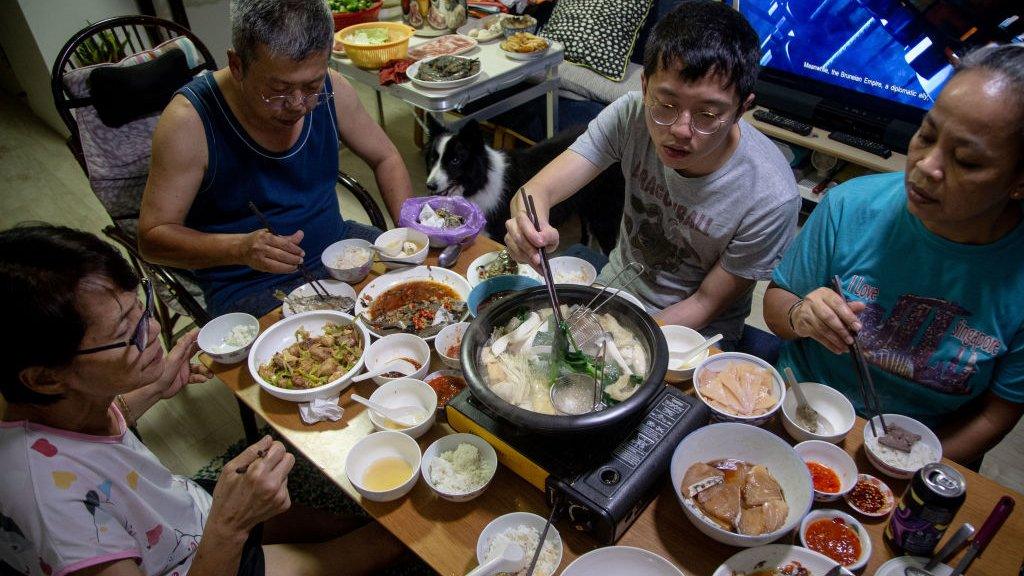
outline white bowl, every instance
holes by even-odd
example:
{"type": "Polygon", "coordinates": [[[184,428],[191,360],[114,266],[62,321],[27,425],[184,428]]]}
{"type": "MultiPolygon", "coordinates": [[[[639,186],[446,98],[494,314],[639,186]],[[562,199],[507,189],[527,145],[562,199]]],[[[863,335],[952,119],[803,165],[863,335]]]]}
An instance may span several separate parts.
{"type": "Polygon", "coordinates": [[[473,434],[461,433],[451,434],[440,438],[434,442],[424,451],[421,466],[421,474],[428,486],[432,489],[443,499],[455,502],[465,502],[475,498],[484,492],[495,475],[498,461],[495,450],[482,438],[473,434]],[[488,478],[483,484],[467,492],[454,492],[442,490],[431,480],[430,471],[430,466],[433,459],[439,457],[441,453],[455,450],[459,445],[464,443],[476,446],[484,464],[490,471],[488,478]]]}
{"type": "Polygon", "coordinates": [[[351,378],[362,370],[367,351],[366,345],[370,340],[369,332],[360,324],[353,321],[353,316],[342,312],[322,310],[306,312],[291,316],[276,323],[264,331],[253,344],[248,361],[249,374],[266,392],[278,398],[295,402],[306,402],[315,398],[330,398],[351,384],[351,378]],[[329,323],[338,324],[354,324],[363,342],[363,353],[350,370],[337,379],[317,388],[297,390],[281,388],[273,385],[262,378],[258,373],[259,366],[270,362],[274,354],[290,346],[296,342],[295,332],[302,326],[313,336],[322,334],[324,326],[329,323]]]}
{"type": "Polygon", "coordinates": [[[887,516],[895,506],[895,497],[893,492],[885,482],[869,474],[858,474],[858,482],[863,481],[868,483],[878,488],[881,492],[885,500],[883,507],[878,510],[873,512],[867,511],[855,505],[851,500],[851,493],[849,492],[843,496],[848,506],[856,512],[863,515],[874,518],[879,518],[887,516]]]}
{"type": "Polygon", "coordinates": [[[710,356],[700,363],[694,370],[692,378],[697,396],[710,409],[713,422],[740,422],[756,426],[760,426],[768,422],[780,408],[786,398],[786,392],[782,377],[771,364],[757,357],[739,352],[723,352],[710,356]],[[745,417],[728,413],[711,406],[701,394],[699,385],[702,373],[709,370],[714,371],[721,371],[728,364],[735,362],[746,362],[768,371],[772,378],[774,386],[774,395],[778,399],[775,405],[762,415],[745,417]]]}
{"type": "MultiPolygon", "coordinates": [[[[640,299],[630,292],[623,289],[613,288],[608,288],[608,292],[612,293],[616,297],[620,297],[637,306],[641,310],[646,312],[646,307],[640,299]]],[[[596,282],[592,285],[597,288],[603,288],[606,286],[596,282]]]]}
{"type": "MultiPolygon", "coordinates": [[[[471,287],[474,287],[483,281],[480,276],[479,272],[479,268],[488,264],[498,257],[499,251],[494,251],[479,256],[471,262],[467,269],[466,277],[471,287]]],[[[529,277],[537,280],[543,282],[541,277],[530,265],[520,263],[518,266],[518,275],[529,277]]]]}
{"type": "Polygon", "coordinates": [[[796,394],[789,391],[782,405],[783,425],[788,434],[798,442],[810,440],[820,440],[836,444],[843,440],[852,428],[856,420],[855,410],[848,398],[836,389],[820,383],[806,382],[799,384],[810,406],[819,412],[821,416],[833,425],[833,434],[811,433],[796,423],[796,415],[797,399],[796,394]]]}
{"type": "Polygon", "coordinates": [[[398,378],[390,381],[380,386],[370,395],[369,399],[385,407],[398,408],[408,406],[417,406],[423,410],[423,420],[413,426],[404,428],[400,427],[388,426],[391,421],[374,411],[368,409],[369,417],[376,429],[381,431],[392,430],[402,432],[413,438],[418,438],[428,431],[435,423],[437,398],[435,391],[423,381],[411,378],[398,378]]]}
{"type": "MultiPolygon", "coordinates": [[[[919,466],[900,467],[894,464],[886,463],[878,452],[869,445],[869,440],[874,440],[875,435],[872,431],[871,421],[873,421],[878,433],[882,435],[882,429],[880,421],[877,416],[870,421],[865,423],[863,430],[863,445],[869,461],[882,473],[895,478],[908,479],[912,477],[917,470],[925,464],[940,461],[942,457],[942,445],[935,433],[922,423],[912,418],[896,414],[883,414],[886,424],[895,424],[913,433],[921,435],[921,439],[917,444],[930,448],[935,457],[924,462],[919,466]]],[[[917,445],[913,450],[922,450],[917,445]]]]}
{"type": "Polygon", "coordinates": [[[862,523],[848,514],[838,510],[818,509],[808,513],[801,522],[799,533],[800,542],[804,547],[808,547],[805,538],[805,533],[810,524],[816,520],[825,519],[840,518],[857,533],[861,547],[861,554],[855,562],[844,567],[852,572],[864,567],[870,558],[872,550],[871,538],[862,523]]]}
{"type": "MultiPolygon", "coordinates": [[[[431,373],[424,377],[424,381],[437,393],[439,391],[431,384],[435,378],[447,376],[452,377],[456,377],[463,381],[463,386],[454,394],[457,395],[467,386],[464,375],[460,370],[443,369],[431,373]]],[[[442,399],[442,395],[438,394],[438,404],[437,407],[438,417],[447,422],[446,407],[450,399],[442,399]]]]}
{"type": "MultiPolygon", "coordinates": [[[[703,343],[706,339],[697,331],[681,325],[665,325],[660,327],[666,340],[669,352],[683,352],[703,343]]],[[[668,367],[665,378],[667,382],[680,383],[692,379],[695,367],[709,356],[709,350],[704,350],[688,363],[685,368],[678,360],[669,359],[668,367]]]]}
{"type": "Polygon", "coordinates": [[[197,342],[200,348],[214,360],[221,364],[232,364],[237,363],[245,359],[259,333],[259,320],[248,313],[236,312],[222,315],[211,320],[203,326],[198,335],[197,342]],[[225,341],[230,335],[233,329],[240,326],[255,328],[254,336],[241,346],[228,345],[225,341]]]}
{"type": "Polygon", "coordinates": [[[551,273],[555,284],[566,284],[589,285],[593,283],[597,277],[597,272],[593,265],[586,261],[580,258],[569,256],[562,256],[550,259],[551,273]]]}
{"type": "Polygon", "coordinates": [[[355,489],[366,499],[378,502],[386,502],[400,498],[408,493],[416,483],[419,477],[418,471],[421,463],[421,453],[417,442],[408,435],[395,431],[383,431],[370,434],[358,441],[350,450],[346,458],[345,467],[346,476],[355,489]],[[370,490],[362,482],[368,467],[374,462],[385,457],[396,457],[404,459],[410,466],[412,471],[408,480],[391,490],[381,491],[370,490]]]}
{"type": "MultiPolygon", "coordinates": [[[[508,529],[522,525],[535,527],[539,536],[547,520],[535,514],[524,512],[513,512],[497,517],[484,527],[478,539],[476,550],[477,559],[480,564],[486,562],[490,540],[508,529]]],[[[551,574],[557,573],[557,567],[560,566],[563,553],[563,543],[557,528],[551,525],[544,541],[553,543],[557,550],[556,570],[551,574]]],[[[541,576],[539,560],[535,575],[541,576]]],[[[528,559],[532,557],[531,550],[525,550],[528,559]]]]}
{"type": "Polygon", "coordinates": [[[813,501],[813,486],[809,471],[799,455],[781,438],[760,428],[738,423],[720,423],[709,425],[694,431],[684,438],[675,449],[670,466],[670,472],[673,488],[690,522],[706,535],[715,540],[731,546],[746,547],[759,546],[776,540],[794,529],[810,508],[813,501]],[[785,523],[778,530],[758,536],[744,535],[725,530],[704,516],[690,499],[679,492],[686,469],[698,462],[709,462],[726,458],[733,458],[765,466],[781,487],[789,510],[785,523]]]}
{"type": "Polygon", "coordinates": [[[625,546],[609,546],[593,550],[579,557],[562,572],[560,576],[589,576],[599,574],[606,574],[636,576],[683,576],[683,573],[670,562],[657,554],[640,548],[625,546]]]}
{"type": "MultiPolygon", "coordinates": [[[[804,567],[810,574],[823,575],[835,567],[836,562],[819,553],[800,546],[783,544],[769,544],[762,546],[746,549],[735,554],[718,567],[712,576],[734,576],[734,574],[751,574],[761,570],[804,567]]],[[[851,576],[851,571],[844,569],[840,571],[840,576],[851,576]]]]}
{"type": "Polygon", "coordinates": [[[392,361],[398,359],[408,359],[416,362],[419,366],[414,373],[397,378],[386,377],[382,375],[373,377],[373,381],[379,385],[401,378],[410,378],[421,380],[428,373],[430,362],[430,349],[425,340],[417,336],[410,334],[399,333],[386,336],[373,342],[365,352],[364,357],[366,372],[372,372],[392,361]]]}
{"type": "Polygon", "coordinates": [[[456,341],[460,342],[465,332],[470,325],[470,322],[461,322],[447,326],[439,332],[434,341],[434,347],[437,352],[438,356],[446,367],[457,370],[461,368],[460,355],[461,345],[456,351],[454,357],[447,354],[449,348],[455,345],[456,341]]]}
{"type": "Polygon", "coordinates": [[[854,460],[846,451],[832,443],[818,440],[809,440],[796,445],[794,449],[805,462],[816,462],[828,467],[836,473],[840,482],[840,488],[838,492],[823,492],[815,489],[815,500],[819,502],[830,502],[835,501],[844,496],[855,486],[858,478],[858,471],[854,460]]]}
{"type": "MultiPolygon", "coordinates": [[[[472,83],[479,77],[483,71],[482,67],[475,73],[465,77],[451,80],[439,81],[434,81],[422,80],[417,77],[420,66],[425,63],[441,56],[434,56],[416,62],[409,66],[406,75],[413,83],[424,88],[431,89],[450,89],[472,83]]],[[[468,60],[473,60],[475,59],[459,56],[452,57],[468,60]]]]}
{"type": "MultiPolygon", "coordinates": [[[[373,279],[365,285],[359,293],[356,300],[355,313],[369,318],[373,301],[389,290],[401,284],[413,281],[432,281],[450,287],[462,301],[466,301],[472,289],[466,279],[454,271],[436,266],[419,266],[412,268],[392,271],[373,279]]],[[[373,331],[372,325],[367,327],[375,337],[384,336],[373,331]]],[[[437,335],[431,335],[424,339],[430,342],[437,335]]]]}
{"type": "MultiPolygon", "coordinates": [[[[356,294],[355,290],[348,284],[342,281],[333,279],[325,279],[317,281],[330,295],[347,297],[351,298],[355,302],[356,294]]],[[[287,295],[292,298],[310,296],[315,296],[316,292],[310,284],[306,283],[296,288],[287,295]]],[[[286,301],[282,305],[282,315],[286,318],[291,316],[296,313],[286,301]]],[[[339,311],[348,312],[352,309],[339,311]]]]}
{"type": "MultiPolygon", "coordinates": [[[[389,260],[412,264],[422,264],[426,259],[429,249],[429,239],[426,234],[410,228],[396,228],[385,232],[376,238],[374,245],[381,249],[380,257],[389,260]],[[410,241],[416,244],[419,250],[410,255],[401,254],[401,246],[406,241],[410,241]],[[399,249],[399,254],[393,255],[393,248],[397,245],[399,249]]],[[[402,265],[398,264],[385,262],[385,268],[392,269],[402,265]]]]}
{"type": "Polygon", "coordinates": [[[373,244],[365,240],[352,238],[341,240],[332,244],[325,248],[321,256],[321,261],[332,277],[343,282],[354,283],[359,283],[366,277],[374,260],[373,244]],[[367,258],[365,263],[359,266],[350,268],[343,268],[338,265],[338,260],[346,248],[351,246],[364,249],[367,253],[367,258]]]}

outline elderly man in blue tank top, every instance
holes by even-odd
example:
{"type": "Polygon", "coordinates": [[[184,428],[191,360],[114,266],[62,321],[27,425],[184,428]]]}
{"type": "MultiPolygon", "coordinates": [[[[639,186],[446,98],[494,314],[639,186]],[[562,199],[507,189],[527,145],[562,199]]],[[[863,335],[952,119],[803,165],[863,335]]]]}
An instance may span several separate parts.
{"type": "Polygon", "coordinates": [[[139,242],[143,256],[154,262],[195,271],[212,315],[238,310],[261,316],[279,304],[272,295],[277,288],[287,291],[303,282],[297,266],[304,261],[310,269],[322,268],[319,258],[325,247],[346,236],[373,240],[380,230],[342,219],[335,188],[339,159],[339,143],[343,143],[371,166],[389,212],[396,219],[403,201],[411,195],[410,177],[397,149],[361,105],[351,84],[328,68],[333,32],[332,18],[324,0],[233,0],[231,5],[232,49],[228,51],[228,67],[197,77],[178,92],[164,112],[154,133],[152,163],[140,213],[139,242]],[[276,235],[266,230],[247,205],[252,201],[269,220],[276,235]]]}

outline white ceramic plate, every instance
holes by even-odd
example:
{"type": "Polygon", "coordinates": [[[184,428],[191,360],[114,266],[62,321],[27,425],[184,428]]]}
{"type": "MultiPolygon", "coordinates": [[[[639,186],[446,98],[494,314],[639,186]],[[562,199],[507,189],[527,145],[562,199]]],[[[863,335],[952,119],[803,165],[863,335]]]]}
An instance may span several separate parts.
{"type": "Polygon", "coordinates": [[[409,58],[415,60],[425,60],[442,55],[455,55],[465,53],[477,47],[478,40],[467,35],[455,34],[448,34],[409,48],[408,53],[409,58]]]}
{"type": "MultiPolygon", "coordinates": [[[[323,279],[318,282],[326,289],[329,294],[336,296],[341,296],[356,299],[356,291],[348,284],[339,280],[327,279],[323,279]]],[[[311,296],[315,294],[314,290],[310,284],[306,283],[292,290],[288,295],[290,297],[298,297],[311,296]]],[[[285,318],[292,316],[295,313],[287,303],[282,303],[282,313],[285,318]]],[[[345,313],[349,310],[341,310],[345,313]]]]}
{"type": "MultiPolygon", "coordinates": [[[[465,301],[471,290],[469,283],[464,277],[457,273],[447,269],[435,266],[418,266],[414,268],[400,270],[388,273],[376,278],[363,288],[356,299],[355,311],[356,315],[362,314],[369,317],[369,310],[373,300],[386,291],[399,284],[415,280],[432,280],[449,286],[465,301]]],[[[377,339],[383,335],[374,332],[371,326],[365,326],[377,339]]],[[[432,342],[434,335],[424,339],[432,342]]],[[[362,319],[358,320],[362,325],[362,319]]]]}
{"type": "MultiPolygon", "coordinates": [[[[746,549],[732,556],[715,571],[712,576],[732,576],[737,573],[746,573],[773,568],[779,568],[798,563],[815,575],[823,575],[835,567],[836,563],[824,555],[802,547],[782,544],[770,544],[762,546],[746,549]]],[[[852,574],[844,568],[840,574],[848,576],[852,574]]]]}
{"type": "Polygon", "coordinates": [[[530,52],[517,52],[506,50],[502,47],[501,50],[507,57],[517,60],[531,60],[539,58],[547,53],[550,48],[550,41],[547,49],[530,52]]]}
{"type": "MultiPolygon", "coordinates": [[[[923,568],[928,562],[928,558],[905,556],[901,556],[889,560],[880,566],[876,571],[874,576],[905,576],[905,569],[909,567],[914,567],[923,568]]],[[[930,571],[934,576],[948,576],[953,572],[952,568],[945,564],[941,563],[930,571]]]]}
{"type": "MultiPolygon", "coordinates": [[[[483,281],[480,277],[478,268],[487,264],[494,260],[498,256],[499,252],[495,251],[481,255],[472,261],[467,270],[467,279],[471,287],[474,287],[483,281]]],[[[541,276],[535,272],[531,266],[519,263],[518,274],[527,277],[543,282],[541,276]]]]}
{"type": "MultiPolygon", "coordinates": [[[[500,20],[503,14],[493,14],[481,19],[471,19],[465,24],[458,29],[458,33],[473,38],[470,34],[471,30],[489,28],[495,21],[500,20]]],[[[499,40],[504,40],[504,31],[499,29],[497,35],[486,39],[474,38],[479,43],[487,43],[499,40]]]]}
{"type": "Polygon", "coordinates": [[[580,556],[562,572],[562,576],[585,576],[597,574],[619,574],[633,576],[682,576],[682,572],[669,561],[654,553],[639,548],[624,546],[612,546],[597,549],[580,556]]]}
{"type": "Polygon", "coordinates": [[[469,84],[477,80],[482,75],[482,67],[476,73],[466,77],[447,81],[430,81],[420,80],[417,76],[421,64],[432,60],[441,56],[437,56],[416,62],[409,66],[407,70],[407,77],[415,84],[421,87],[429,89],[449,89],[469,84]]]}

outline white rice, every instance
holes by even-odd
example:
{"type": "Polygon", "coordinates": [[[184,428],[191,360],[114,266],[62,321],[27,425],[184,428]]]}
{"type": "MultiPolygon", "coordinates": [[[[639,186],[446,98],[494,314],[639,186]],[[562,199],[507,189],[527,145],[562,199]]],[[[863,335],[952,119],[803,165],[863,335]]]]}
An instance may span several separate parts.
{"type": "Polygon", "coordinates": [[[430,461],[429,468],[430,482],[442,492],[453,494],[465,494],[478,489],[489,480],[493,472],[481,456],[478,447],[468,443],[460,443],[456,449],[442,452],[430,461]]]}
{"type": "Polygon", "coordinates": [[[257,327],[250,325],[240,325],[234,327],[219,347],[219,352],[229,352],[243,347],[249,344],[256,336],[258,331],[257,327]]]}
{"type": "MultiPolygon", "coordinates": [[[[540,537],[540,532],[536,527],[520,525],[505,530],[489,541],[485,561],[488,561],[500,555],[509,543],[513,542],[524,548],[527,566],[513,575],[518,576],[525,576],[529,562],[536,550],[540,537]]],[[[537,576],[550,576],[557,570],[561,549],[561,543],[552,538],[552,533],[550,531],[545,541],[533,574],[537,576]]]]}
{"type": "Polygon", "coordinates": [[[350,269],[360,267],[367,263],[369,259],[369,250],[355,246],[345,246],[340,256],[336,259],[335,266],[340,269],[350,269]]]}
{"type": "Polygon", "coordinates": [[[935,450],[922,441],[915,442],[909,454],[878,443],[878,439],[870,434],[866,434],[864,441],[870,451],[887,465],[907,471],[915,471],[927,464],[939,461],[939,456],[935,450]]]}

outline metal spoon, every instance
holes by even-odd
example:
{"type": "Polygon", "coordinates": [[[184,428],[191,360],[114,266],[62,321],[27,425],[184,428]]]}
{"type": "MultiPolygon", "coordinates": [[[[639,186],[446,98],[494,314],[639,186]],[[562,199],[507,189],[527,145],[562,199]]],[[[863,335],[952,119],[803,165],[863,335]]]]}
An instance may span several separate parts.
{"type": "Polygon", "coordinates": [[[809,432],[816,434],[828,435],[833,433],[834,428],[830,421],[819,414],[814,408],[810,406],[799,385],[791,368],[787,367],[784,370],[787,381],[797,398],[797,423],[809,432]]]}
{"type": "Polygon", "coordinates": [[[964,523],[927,563],[922,569],[914,566],[909,566],[904,569],[905,576],[933,576],[931,571],[955,553],[963,543],[973,535],[975,531],[974,527],[968,523],[964,523]]]}
{"type": "Polygon", "coordinates": [[[463,250],[475,240],[475,237],[456,244],[451,244],[442,250],[438,258],[438,265],[444,268],[451,268],[457,261],[463,250]]]}

